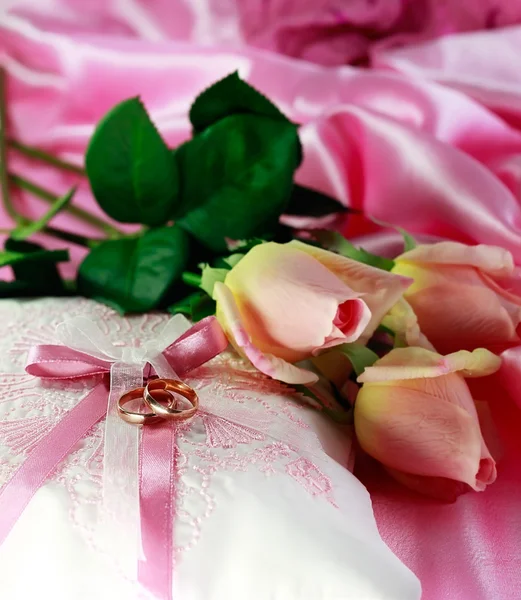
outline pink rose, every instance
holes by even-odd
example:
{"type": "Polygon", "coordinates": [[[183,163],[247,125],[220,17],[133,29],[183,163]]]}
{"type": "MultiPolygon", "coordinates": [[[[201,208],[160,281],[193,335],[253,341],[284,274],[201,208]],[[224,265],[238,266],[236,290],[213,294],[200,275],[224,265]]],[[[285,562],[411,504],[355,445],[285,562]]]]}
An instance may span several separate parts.
{"type": "Polygon", "coordinates": [[[416,314],[420,328],[437,350],[444,354],[462,349],[472,350],[481,346],[497,353],[520,343],[521,301],[521,270],[514,265],[511,254],[502,248],[484,245],[470,246],[454,242],[443,242],[435,244],[420,246],[398,257],[393,272],[414,279],[414,284],[403,294],[416,314]]]}
{"type": "Polygon", "coordinates": [[[358,379],[363,385],[356,399],[354,413],[356,435],[362,448],[388,468],[392,475],[415,490],[435,496],[453,497],[471,488],[478,491],[483,490],[496,479],[495,463],[483,439],[474,402],[464,378],[488,375],[500,369],[501,359],[487,350],[461,351],[445,356],[423,348],[410,347],[394,350],[366,369],[358,379]]]}
{"type": "Polygon", "coordinates": [[[344,343],[367,339],[378,325],[383,316],[396,301],[411,282],[407,279],[299,242],[294,241],[287,244],[265,243],[254,247],[227,275],[224,283],[217,283],[214,288],[214,297],[217,302],[217,317],[234,346],[262,372],[281,381],[294,384],[315,382],[317,378],[313,372],[297,367],[294,363],[318,354],[323,350],[344,343]]]}

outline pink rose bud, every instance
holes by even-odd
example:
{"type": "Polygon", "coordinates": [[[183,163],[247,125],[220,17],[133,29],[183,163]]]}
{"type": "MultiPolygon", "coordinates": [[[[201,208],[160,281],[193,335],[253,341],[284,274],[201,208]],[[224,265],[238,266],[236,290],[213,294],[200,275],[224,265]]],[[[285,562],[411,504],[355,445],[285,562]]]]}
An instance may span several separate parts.
{"type": "Polygon", "coordinates": [[[499,369],[502,359],[485,349],[477,349],[472,352],[461,351],[445,356],[423,348],[409,347],[394,350],[365,370],[357,381],[364,383],[356,399],[354,414],[356,432],[360,445],[367,453],[387,467],[391,474],[406,485],[426,494],[445,497],[459,494],[470,489],[482,491],[497,478],[495,463],[483,439],[474,402],[464,378],[490,375],[499,369]]]}
{"type": "Polygon", "coordinates": [[[416,314],[421,331],[440,353],[444,354],[462,349],[472,350],[481,346],[498,353],[521,342],[521,270],[515,266],[511,254],[502,248],[484,245],[470,246],[454,242],[442,242],[436,244],[420,246],[398,257],[393,272],[414,279],[414,284],[405,292],[404,296],[416,314]]]}
{"type": "Polygon", "coordinates": [[[410,280],[299,242],[280,244],[270,242],[256,246],[228,273],[224,282],[215,284],[214,297],[217,302],[217,317],[233,345],[262,372],[276,379],[294,384],[315,382],[316,374],[291,364],[316,355],[327,348],[361,339],[367,340],[383,316],[402,294],[410,280]]]}

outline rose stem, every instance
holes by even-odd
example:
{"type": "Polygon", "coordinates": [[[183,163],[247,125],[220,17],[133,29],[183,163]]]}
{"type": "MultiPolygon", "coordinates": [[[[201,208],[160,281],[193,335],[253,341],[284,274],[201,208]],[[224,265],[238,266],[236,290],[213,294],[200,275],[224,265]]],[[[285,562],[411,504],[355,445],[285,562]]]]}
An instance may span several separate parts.
{"type": "Polygon", "coordinates": [[[10,138],[7,142],[10,147],[31,158],[36,159],[62,170],[68,171],[80,176],[85,176],[86,172],[83,168],[70,163],[56,157],[44,151],[21,143],[10,138]]]}
{"type": "MultiPolygon", "coordinates": [[[[123,237],[124,233],[112,225],[84,210],[75,206],[67,206],[64,211],[89,224],[96,227],[105,233],[111,238],[123,237]]],[[[50,203],[55,202],[56,198],[55,194],[17,175],[9,174],[9,179],[16,185],[21,188],[50,203]]]]}
{"type": "Polygon", "coordinates": [[[59,228],[54,227],[47,225],[40,231],[43,233],[68,242],[88,248],[93,248],[104,240],[97,240],[88,238],[84,236],[63,230],[59,228]]]}

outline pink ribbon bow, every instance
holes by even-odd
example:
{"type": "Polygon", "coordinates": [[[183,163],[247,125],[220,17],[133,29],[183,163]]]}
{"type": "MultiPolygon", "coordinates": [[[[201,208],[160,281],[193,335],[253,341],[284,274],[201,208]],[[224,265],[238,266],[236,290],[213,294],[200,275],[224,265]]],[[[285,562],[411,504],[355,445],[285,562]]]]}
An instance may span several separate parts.
{"type": "MultiPolygon", "coordinates": [[[[109,515],[106,525],[113,520],[116,502],[121,505],[125,490],[117,486],[132,479],[126,466],[132,468],[131,450],[138,442],[139,430],[117,418],[115,411],[117,401],[122,392],[142,385],[144,368],[146,377],[156,374],[164,378],[185,374],[213,358],[227,347],[228,342],[215,317],[208,317],[178,337],[180,322],[174,318],[157,337],[140,347],[119,348],[112,345],[89,319],[77,318],[63,325],[60,333],[65,345],[37,345],[30,350],[26,371],[42,379],[61,380],[100,376],[98,383],[37,445],[7,483],[0,490],[0,545],[4,541],[33,496],[73,448],[97,422],[106,417],[104,478],[104,506],[109,515]]],[[[175,442],[175,428],[169,422],[144,428],[139,453],[139,511],[143,556],[137,567],[137,579],[144,587],[161,599],[170,600],[172,592],[172,510],[173,450],[175,442]]]]}

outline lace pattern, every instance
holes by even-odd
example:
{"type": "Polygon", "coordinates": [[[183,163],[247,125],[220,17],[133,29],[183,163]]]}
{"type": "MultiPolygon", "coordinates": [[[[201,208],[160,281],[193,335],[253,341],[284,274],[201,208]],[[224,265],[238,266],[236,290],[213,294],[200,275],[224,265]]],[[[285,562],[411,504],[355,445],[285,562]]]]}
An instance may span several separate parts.
{"type": "MultiPolygon", "coordinates": [[[[309,456],[305,456],[293,445],[266,434],[271,423],[283,417],[304,434],[314,435],[310,417],[314,411],[297,399],[294,391],[275,381],[266,378],[234,354],[225,353],[190,374],[186,381],[198,391],[203,409],[193,420],[178,425],[176,445],[175,562],[197,544],[217,502],[212,483],[216,473],[257,470],[264,478],[276,473],[289,477],[310,494],[336,507],[335,491],[331,480],[309,456]],[[241,423],[236,423],[204,410],[205,398],[241,407],[241,423]]],[[[137,345],[153,337],[168,319],[168,315],[154,314],[123,318],[107,307],[85,299],[45,299],[25,302],[4,301],[0,303],[1,336],[0,343],[0,485],[6,482],[25,457],[68,410],[75,406],[95,383],[93,379],[46,384],[24,372],[27,351],[34,344],[55,343],[54,331],[59,323],[72,316],[83,315],[95,321],[115,345],[137,345]]],[[[96,515],[101,503],[104,424],[99,422],[55,471],[51,480],[66,489],[70,498],[69,515],[72,524],[92,547],[96,547],[95,532],[96,515]]]]}

